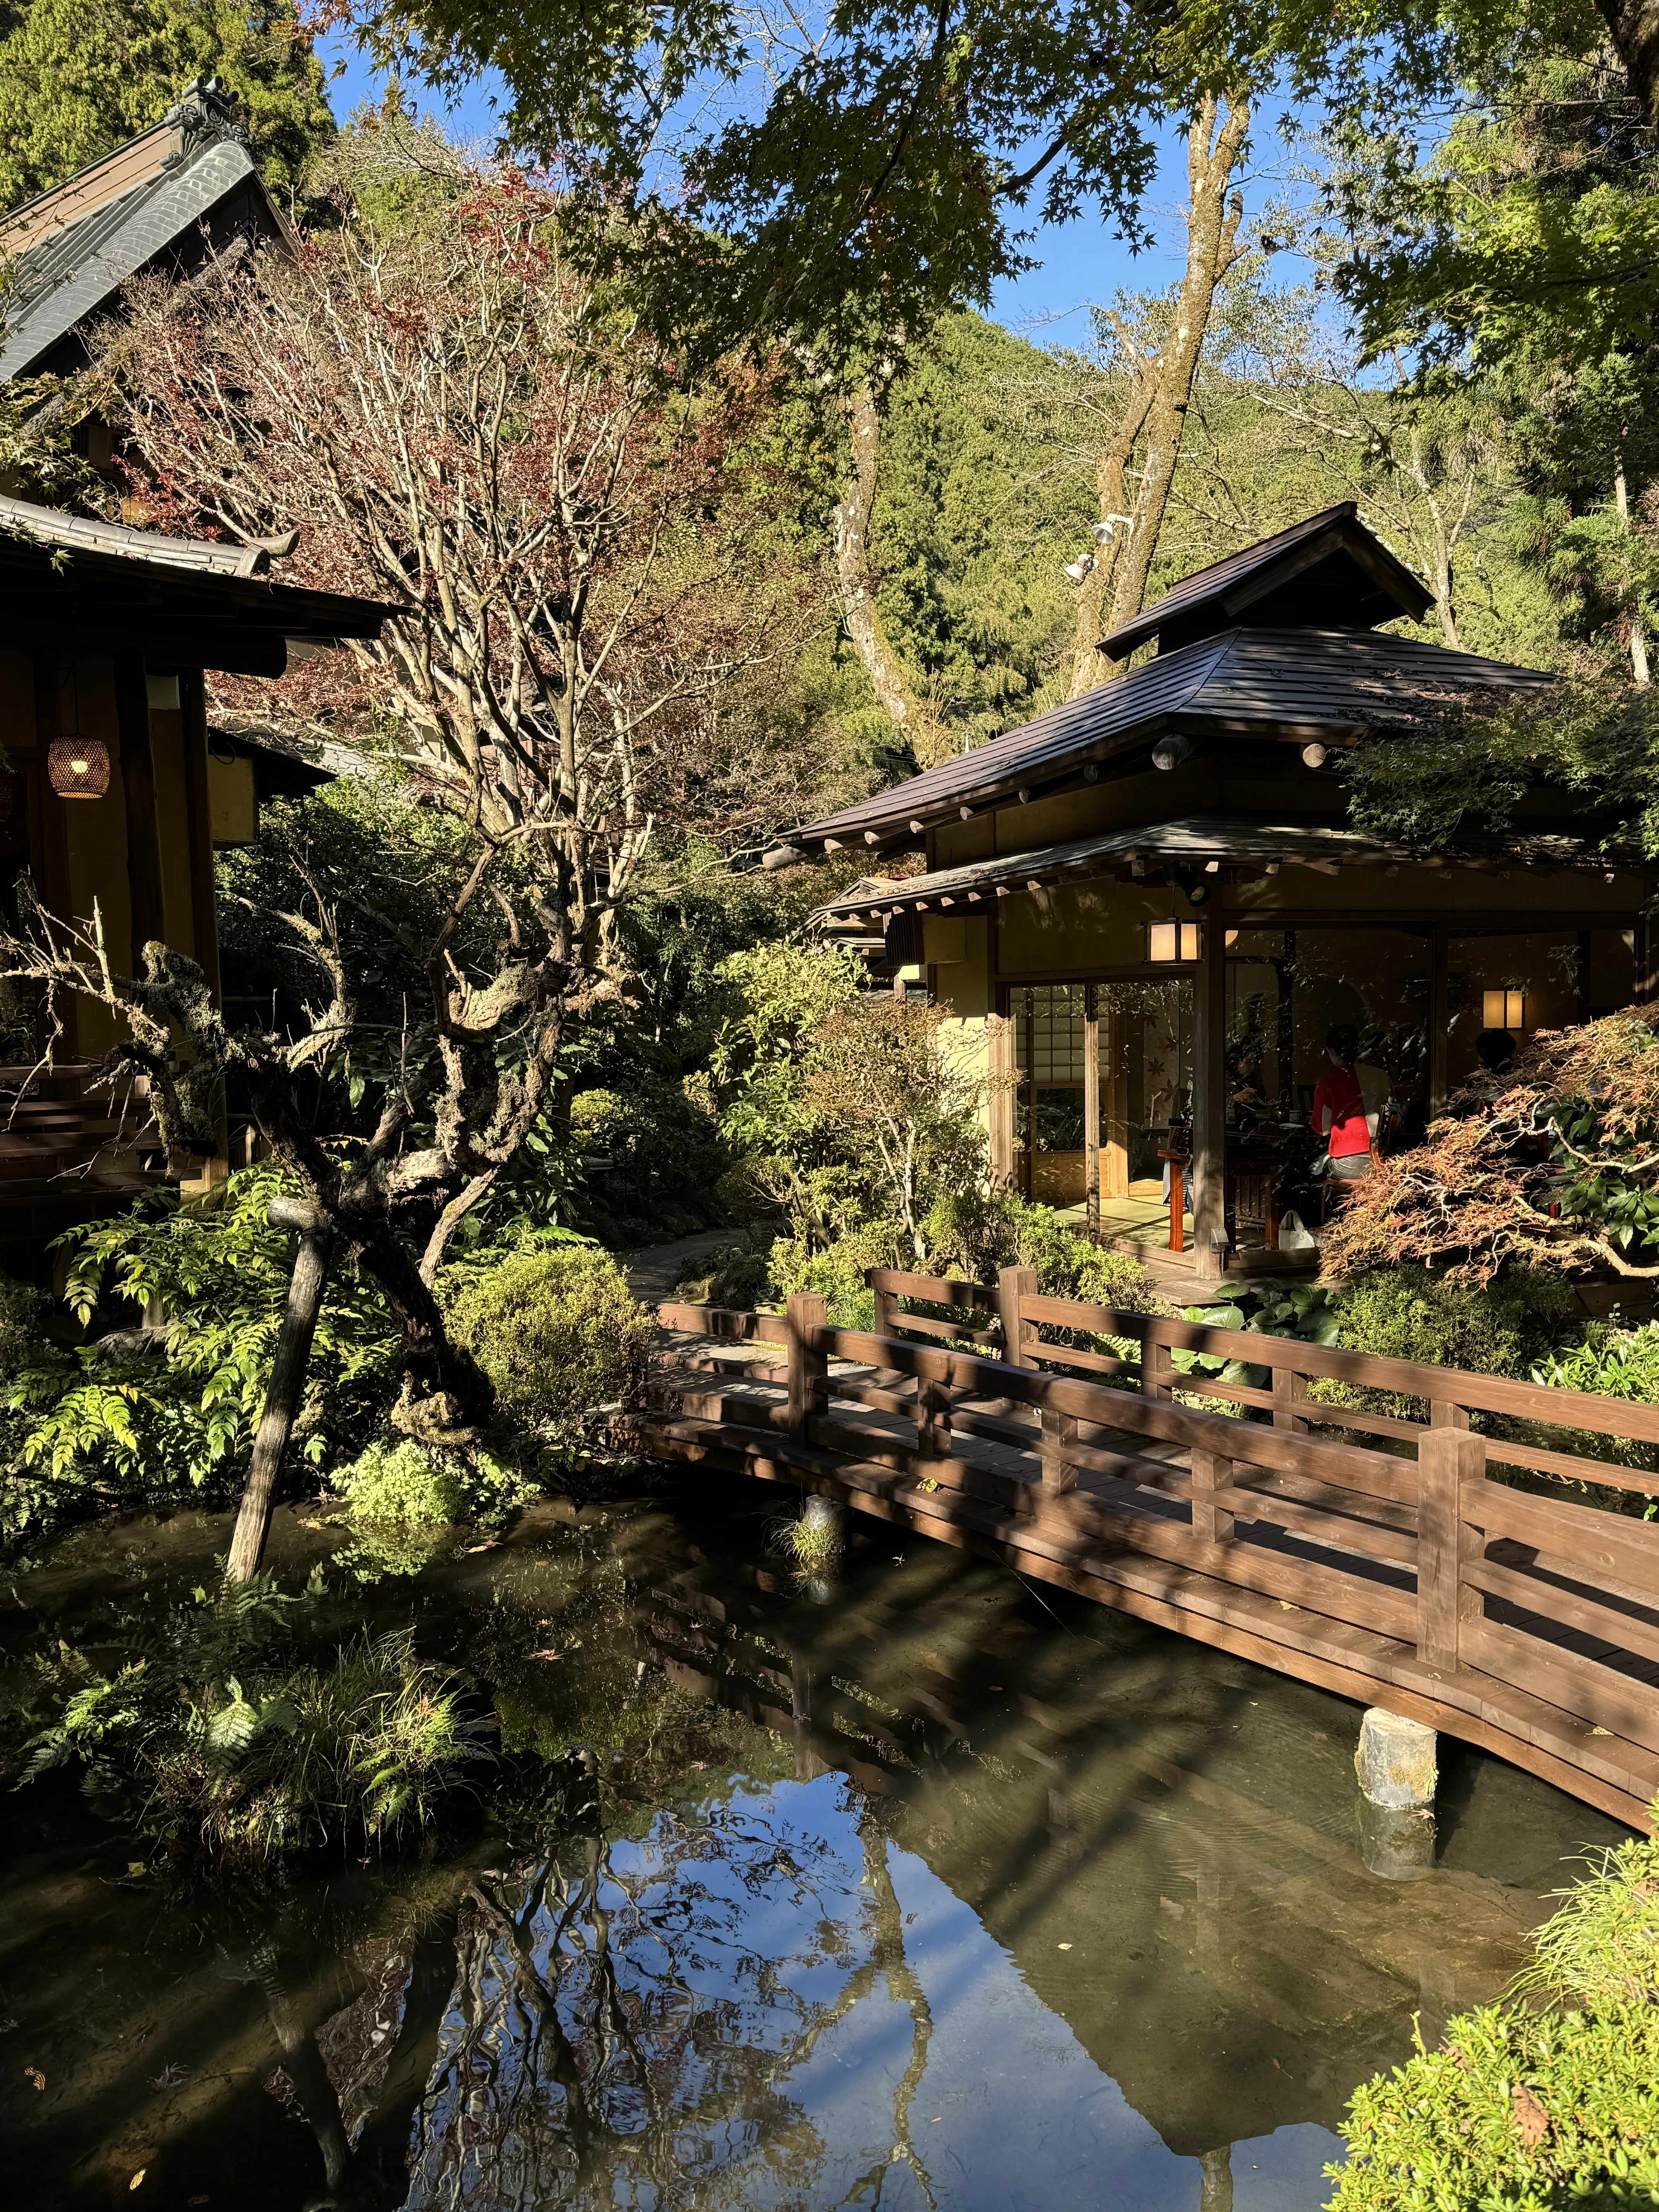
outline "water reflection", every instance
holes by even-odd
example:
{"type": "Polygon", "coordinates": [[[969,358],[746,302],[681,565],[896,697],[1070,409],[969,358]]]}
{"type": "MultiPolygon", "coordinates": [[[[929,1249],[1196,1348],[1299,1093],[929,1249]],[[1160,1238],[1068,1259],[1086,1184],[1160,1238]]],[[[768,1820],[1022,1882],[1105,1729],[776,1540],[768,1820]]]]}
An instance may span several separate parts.
{"type": "MultiPolygon", "coordinates": [[[[1567,1852],[1616,1832],[1539,1784],[1474,1753],[1448,1760],[1439,1865],[1404,1888],[1365,1871],[1352,1768],[1355,1709],[943,1548],[858,1536],[828,1603],[779,1576],[762,1538],[773,1494],[568,1516],[546,1508],[487,1554],[457,1542],[416,1577],[337,1583],[307,1618],[316,1639],[416,1617],[423,1649],[459,1656],[501,1715],[503,1759],[489,1797],[461,1826],[400,1863],[315,1866],[267,1896],[166,1898],[125,1876],[129,1847],[64,1784],[0,1801],[0,2120],[32,2200],[78,2209],[122,2202],[140,2170],[144,2204],[423,2212],[628,2208],[1127,2208],[1157,2212],[1305,2212],[1322,2201],[1334,2125],[1353,2083],[1504,1983],[1567,1852]]],[[[75,1539],[5,1617],[14,1650],[94,1619],[149,1539],[75,1539]]],[[[195,1579],[224,1532],[210,1516],[177,1516],[152,1539],[167,1571],[195,1579]]],[[[277,1563],[296,1586],[330,1541],[285,1522],[277,1563]]]]}

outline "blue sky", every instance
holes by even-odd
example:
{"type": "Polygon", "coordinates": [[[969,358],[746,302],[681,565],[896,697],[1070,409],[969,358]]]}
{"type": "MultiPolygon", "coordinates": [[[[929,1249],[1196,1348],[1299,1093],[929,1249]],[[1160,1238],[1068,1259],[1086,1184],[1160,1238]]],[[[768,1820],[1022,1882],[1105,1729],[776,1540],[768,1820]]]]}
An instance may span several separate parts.
{"type": "MultiPolygon", "coordinates": [[[[1185,147],[1176,130],[1166,133],[1164,159],[1148,203],[1147,216],[1157,234],[1155,243],[1136,256],[1109,228],[1095,210],[1063,226],[1042,226],[1026,248],[1037,265],[998,286],[991,305],[994,318],[1037,344],[1085,343],[1089,334],[1086,308],[1092,302],[1109,302],[1118,291],[1162,289],[1178,275],[1181,265],[1176,213],[1185,192],[1185,147]]],[[[319,51],[333,72],[330,99],[340,120],[363,100],[379,102],[384,83],[345,40],[320,40],[319,51]]],[[[482,79],[449,110],[436,110],[447,126],[465,138],[488,139],[495,129],[495,112],[489,81],[482,79]]],[[[1257,137],[1258,174],[1245,180],[1247,204],[1254,211],[1263,204],[1284,172],[1284,153],[1270,119],[1257,137]]]]}

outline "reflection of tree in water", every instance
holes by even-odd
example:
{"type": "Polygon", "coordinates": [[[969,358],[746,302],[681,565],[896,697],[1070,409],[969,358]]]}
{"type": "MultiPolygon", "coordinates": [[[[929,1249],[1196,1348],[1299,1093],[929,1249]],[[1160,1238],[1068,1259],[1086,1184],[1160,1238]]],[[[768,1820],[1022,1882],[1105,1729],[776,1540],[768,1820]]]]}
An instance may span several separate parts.
{"type": "Polygon", "coordinates": [[[814,1790],[813,1832],[738,1801],[714,1807],[697,1822],[661,1812],[641,1840],[574,1844],[562,1858],[482,1878],[470,1893],[457,1935],[458,1975],[411,2148],[409,2212],[435,2207],[521,2208],[570,2203],[704,2207],[793,2203],[821,2176],[829,2149],[793,2080],[824,2038],[866,2000],[900,2003],[910,2014],[909,2057],[895,2091],[891,2139],[852,2190],[849,2202],[877,2204],[894,2165],[910,2168],[930,2209],[935,2196],[910,2137],[908,2106],[925,2070],[932,2020],[904,1954],[902,1919],[887,1868],[887,1843],[868,1810],[823,1822],[822,1795],[814,1790]]]}

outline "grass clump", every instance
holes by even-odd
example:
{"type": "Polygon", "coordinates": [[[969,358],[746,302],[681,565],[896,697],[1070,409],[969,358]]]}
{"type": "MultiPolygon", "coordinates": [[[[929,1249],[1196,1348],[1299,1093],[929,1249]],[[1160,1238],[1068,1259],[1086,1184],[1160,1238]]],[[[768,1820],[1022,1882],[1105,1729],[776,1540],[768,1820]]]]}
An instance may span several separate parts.
{"type": "Polygon", "coordinates": [[[448,1300],[448,1322],[454,1338],[474,1355],[493,1383],[502,1414],[510,1421],[540,1431],[557,1443],[574,1443],[591,1429],[594,1414],[605,1407],[637,1402],[642,1390],[653,1325],[613,1257],[594,1247],[570,1246],[514,1254],[486,1271],[469,1272],[448,1300]]]}
{"type": "Polygon", "coordinates": [[[817,1516],[805,1512],[799,1516],[784,1515],[770,1522],[768,1532],[769,1547],[800,1571],[811,1576],[830,1572],[839,1563],[845,1550],[845,1536],[836,1519],[831,1516],[817,1516]]]}
{"type": "Polygon", "coordinates": [[[284,1648],[288,1600],[264,1578],[206,1592],[125,1630],[125,1658],[112,1673],[71,1654],[60,1655],[67,1693],[58,1718],[33,1739],[21,1782],[70,1762],[88,1767],[89,1784],[182,1856],[243,1863],[360,1835],[377,1841],[431,1820],[441,1798],[483,1753],[459,1676],[420,1660],[408,1631],[352,1639],[325,1662],[296,1663],[284,1648]]]}
{"type": "Polygon", "coordinates": [[[1575,2212],[1623,2212],[1659,2206],[1659,1844],[1640,1839],[1604,1855],[1535,1936],[1533,1960],[1504,2002],[1451,2020],[1443,2044],[1356,2090],[1344,2126],[1348,2162],[1327,2172],[1335,2185],[1329,2212],[1452,2212],[1573,2206],[1575,2212]]]}

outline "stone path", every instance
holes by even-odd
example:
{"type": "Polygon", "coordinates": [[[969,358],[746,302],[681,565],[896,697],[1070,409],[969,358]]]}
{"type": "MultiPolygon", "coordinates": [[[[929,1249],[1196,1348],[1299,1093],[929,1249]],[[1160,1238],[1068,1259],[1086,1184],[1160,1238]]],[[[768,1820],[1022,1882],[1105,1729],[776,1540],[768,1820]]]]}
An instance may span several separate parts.
{"type": "Polygon", "coordinates": [[[742,1243],[741,1231],[729,1228],[703,1232],[622,1255],[623,1264],[632,1293],[647,1306],[654,1307],[671,1296],[686,1262],[742,1243]]]}

